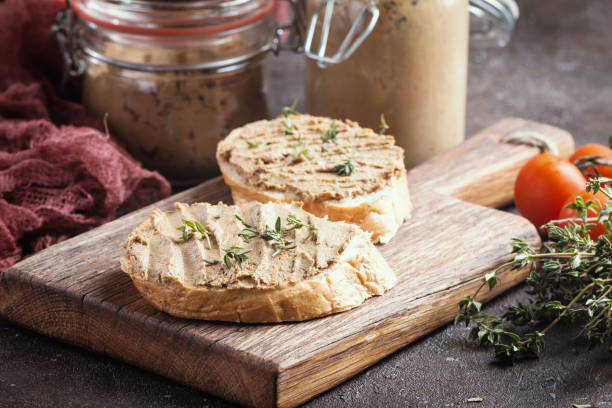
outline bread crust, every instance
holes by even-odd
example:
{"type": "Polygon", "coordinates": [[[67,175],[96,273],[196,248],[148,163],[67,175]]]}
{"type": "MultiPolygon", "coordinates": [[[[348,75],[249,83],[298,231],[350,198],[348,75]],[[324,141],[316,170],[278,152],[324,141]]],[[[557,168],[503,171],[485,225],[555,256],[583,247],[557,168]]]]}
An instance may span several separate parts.
{"type": "Polygon", "coordinates": [[[314,201],[293,201],[286,198],[282,193],[256,189],[243,183],[230,164],[218,157],[220,167],[225,183],[230,187],[233,199],[236,204],[252,201],[267,202],[283,202],[300,204],[303,209],[319,217],[325,217],[333,221],[343,221],[355,224],[371,234],[372,242],[383,244],[389,242],[403,223],[410,218],[412,209],[406,171],[396,178],[391,185],[365,197],[354,199],[314,201]]]}

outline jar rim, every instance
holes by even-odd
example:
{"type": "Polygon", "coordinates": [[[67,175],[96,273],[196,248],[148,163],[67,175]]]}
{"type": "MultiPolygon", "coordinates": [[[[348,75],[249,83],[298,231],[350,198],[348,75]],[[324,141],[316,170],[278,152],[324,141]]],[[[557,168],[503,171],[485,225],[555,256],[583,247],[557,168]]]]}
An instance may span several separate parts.
{"type": "Polygon", "coordinates": [[[71,0],[71,7],[80,19],[105,29],[122,33],[158,36],[185,36],[211,34],[225,31],[245,26],[263,19],[270,15],[274,9],[274,0],[195,0],[171,1],[158,0],[150,1],[138,0],[134,1],[122,0],[71,0]]]}

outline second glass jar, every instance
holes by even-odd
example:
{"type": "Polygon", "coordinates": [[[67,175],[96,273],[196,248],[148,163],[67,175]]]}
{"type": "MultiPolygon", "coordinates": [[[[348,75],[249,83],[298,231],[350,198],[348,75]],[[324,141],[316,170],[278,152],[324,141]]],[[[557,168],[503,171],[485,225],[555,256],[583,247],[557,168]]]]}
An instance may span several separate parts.
{"type": "MultiPolygon", "coordinates": [[[[398,144],[406,149],[405,163],[408,168],[413,167],[430,157],[459,143],[464,139],[469,27],[468,0],[378,0],[374,2],[380,11],[379,19],[371,34],[346,62],[322,68],[314,61],[306,61],[306,110],[314,114],[353,119],[368,127],[378,129],[381,114],[383,113],[398,144]]],[[[328,49],[337,49],[360,11],[370,0],[345,1],[337,2],[330,26],[328,49]]],[[[308,1],[307,14],[312,15],[318,6],[318,2],[308,1]]],[[[315,37],[313,43],[317,44],[320,38],[315,37]]]]}
{"type": "Polygon", "coordinates": [[[158,170],[176,186],[192,185],[219,174],[215,156],[217,143],[233,129],[246,123],[267,117],[263,80],[262,61],[272,46],[274,31],[273,0],[218,1],[213,4],[208,1],[187,1],[174,6],[162,2],[99,0],[74,0],[72,6],[79,17],[74,34],[79,45],[83,70],[83,104],[100,119],[106,114],[111,131],[133,156],[148,168],[158,170]]]}

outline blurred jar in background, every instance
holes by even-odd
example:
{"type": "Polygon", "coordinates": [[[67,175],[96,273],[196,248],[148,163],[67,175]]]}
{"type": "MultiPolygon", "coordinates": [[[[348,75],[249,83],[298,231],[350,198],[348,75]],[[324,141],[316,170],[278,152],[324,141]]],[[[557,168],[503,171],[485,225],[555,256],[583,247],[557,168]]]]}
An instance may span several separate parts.
{"type": "Polygon", "coordinates": [[[83,75],[82,104],[100,119],[107,114],[111,132],[133,156],[147,168],[158,170],[176,186],[192,185],[219,174],[215,156],[217,143],[233,129],[246,123],[267,117],[262,68],[262,62],[273,48],[275,39],[274,0],[188,0],[177,2],[141,0],[72,0],[55,30],[73,75],[83,75]]]}
{"type": "Polygon", "coordinates": [[[356,120],[362,125],[378,130],[382,113],[390,127],[389,132],[406,151],[405,161],[408,168],[413,167],[431,157],[460,143],[465,138],[465,118],[468,46],[470,35],[470,12],[472,16],[472,40],[475,46],[497,46],[506,45],[518,14],[518,9],[513,1],[491,0],[470,1],[466,0],[369,0],[335,1],[335,7],[329,6],[330,2],[307,1],[307,17],[317,21],[311,25],[312,42],[307,51],[305,91],[307,113],[356,120]],[[352,29],[371,32],[350,56],[350,47],[344,44],[352,29]]]}

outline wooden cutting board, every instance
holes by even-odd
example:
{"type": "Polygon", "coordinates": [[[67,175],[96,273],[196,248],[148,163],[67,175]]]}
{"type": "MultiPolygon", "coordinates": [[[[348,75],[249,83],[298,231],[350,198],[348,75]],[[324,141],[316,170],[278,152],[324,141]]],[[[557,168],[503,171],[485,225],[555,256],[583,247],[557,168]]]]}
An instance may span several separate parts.
{"type": "MultiPolygon", "coordinates": [[[[535,228],[519,216],[485,207],[501,206],[511,201],[514,180],[520,166],[539,152],[537,148],[500,142],[501,137],[515,132],[536,131],[548,136],[566,157],[573,151],[573,140],[567,132],[549,126],[517,119],[505,119],[452,150],[409,172],[410,189],[414,206],[413,218],[403,226],[391,242],[379,248],[398,276],[398,284],[385,295],[367,300],[362,306],[346,312],[306,322],[281,324],[232,324],[179,319],[157,311],[142,299],[127,276],[120,271],[119,260],[127,233],[144,220],[153,208],[169,209],[175,201],[231,201],[227,187],[217,178],[47,249],[18,263],[0,276],[0,314],[12,322],[66,342],[114,357],[243,405],[260,407],[295,406],[347,379],[387,355],[452,320],[459,299],[474,292],[484,274],[509,258],[510,238],[519,237],[536,246],[541,242],[535,228]]],[[[526,271],[507,271],[501,274],[502,285],[491,292],[484,291],[481,300],[489,300],[524,279],[526,271]]]]}

